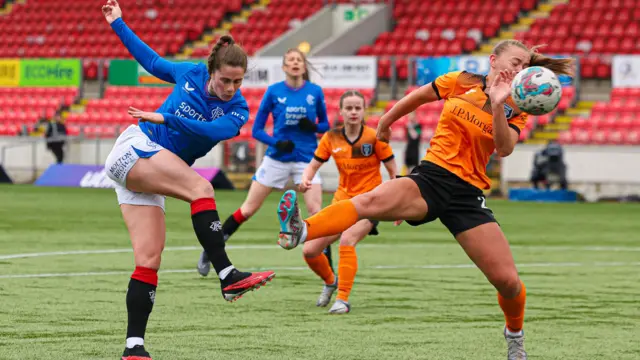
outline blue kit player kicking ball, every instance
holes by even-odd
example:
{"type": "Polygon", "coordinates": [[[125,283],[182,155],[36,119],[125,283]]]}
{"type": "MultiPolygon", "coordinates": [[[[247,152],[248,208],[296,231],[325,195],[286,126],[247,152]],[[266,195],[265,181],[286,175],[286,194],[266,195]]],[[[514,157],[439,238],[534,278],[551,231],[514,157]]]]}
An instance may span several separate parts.
{"type": "Polygon", "coordinates": [[[255,273],[242,272],[234,268],[226,253],[221,223],[217,212],[213,186],[190,167],[195,160],[205,155],[219,142],[237,136],[241,127],[246,123],[249,115],[247,103],[239,91],[247,68],[247,54],[228,36],[223,36],[212,49],[207,64],[175,63],[164,60],[137,37],[122,20],[122,12],[116,0],[110,0],[101,8],[105,18],[133,56],[148,72],[165,81],[176,84],[172,92],[157,112],[145,112],[130,107],[129,114],[141,120],[140,125],[132,125],[120,135],[106,161],[105,168],[108,175],[116,184],[116,191],[122,214],[130,236],[134,252],[135,268],[130,280],[126,297],[128,323],[125,349],[121,360],[141,360],[152,359],[144,347],[145,330],[155,300],[161,256],[165,243],[166,232],[164,208],[165,195],[190,202],[193,227],[197,237],[212,263],[220,279],[223,298],[228,301],[235,301],[248,291],[259,288],[276,275],[271,271],[255,273]]]}
{"type": "MultiPolygon", "coordinates": [[[[245,222],[256,213],[274,188],[283,189],[291,178],[296,185],[301,184],[303,171],[312,159],[318,145],[317,134],[326,132],[329,128],[325,101],[322,89],[317,85],[309,81],[309,64],[304,54],[297,49],[289,49],[283,56],[282,70],[285,74],[285,80],[269,86],[264,95],[253,126],[253,138],[269,146],[261,164],[254,177],[245,201],[223,224],[223,233],[226,241],[245,222]],[[272,136],[265,131],[265,126],[270,113],[273,117],[274,131],[272,136]]],[[[304,195],[305,204],[310,215],[320,211],[322,204],[321,176],[317,175],[312,178],[310,187],[304,195]]],[[[196,268],[203,277],[208,275],[210,268],[210,263],[206,252],[202,252],[196,268]]],[[[313,261],[331,265],[330,245],[313,261]]]]}

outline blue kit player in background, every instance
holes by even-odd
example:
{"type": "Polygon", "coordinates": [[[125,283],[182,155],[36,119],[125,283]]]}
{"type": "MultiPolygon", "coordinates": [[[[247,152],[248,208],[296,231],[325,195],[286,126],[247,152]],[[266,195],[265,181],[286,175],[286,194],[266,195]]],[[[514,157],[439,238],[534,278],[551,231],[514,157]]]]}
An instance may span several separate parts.
{"type": "MultiPolygon", "coordinates": [[[[286,76],[284,81],[269,86],[263,98],[253,126],[253,137],[269,146],[264,158],[254,177],[245,201],[223,224],[223,233],[226,241],[233,233],[259,209],[273,188],[283,189],[291,177],[297,186],[301,183],[303,171],[312,159],[317,146],[317,134],[326,132],[330,127],[327,116],[326,106],[322,89],[309,81],[309,64],[304,54],[296,49],[290,49],[284,55],[282,68],[286,76]],[[274,131],[272,137],[264,129],[270,113],[274,120],[274,131]]],[[[322,205],[322,196],[321,179],[317,174],[312,180],[312,187],[303,195],[309,214],[314,214],[320,210],[322,205]]],[[[198,272],[206,277],[210,269],[210,263],[206,251],[201,254],[198,264],[198,272]]],[[[330,246],[325,251],[326,261],[331,262],[330,246]]]]}
{"type": "Polygon", "coordinates": [[[130,280],[126,297],[128,320],[126,344],[122,360],[152,359],[144,347],[145,330],[155,300],[161,256],[165,243],[166,231],[164,207],[165,195],[190,202],[192,221],[196,236],[213,264],[220,279],[223,297],[228,301],[234,301],[248,291],[256,289],[274,277],[273,271],[255,273],[241,272],[234,268],[226,254],[221,222],[217,213],[213,186],[190,167],[195,160],[205,155],[219,142],[237,136],[241,127],[246,124],[249,114],[247,103],[239,91],[247,68],[247,54],[228,36],[223,36],[213,48],[206,64],[174,63],[162,59],[130,30],[121,18],[122,12],[116,0],[110,0],[102,8],[105,18],[133,56],[148,72],[165,81],[176,84],[172,92],[157,112],[145,112],[130,107],[129,114],[142,120],[138,125],[132,125],[120,135],[106,161],[105,167],[107,174],[116,184],[116,191],[122,214],[130,236],[134,252],[135,268],[130,280]]]}

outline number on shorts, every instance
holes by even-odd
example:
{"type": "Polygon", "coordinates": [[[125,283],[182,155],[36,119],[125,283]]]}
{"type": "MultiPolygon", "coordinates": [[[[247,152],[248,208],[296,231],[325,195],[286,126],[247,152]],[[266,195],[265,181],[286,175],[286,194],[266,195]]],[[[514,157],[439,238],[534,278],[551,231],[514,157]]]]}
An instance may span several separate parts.
{"type": "Polygon", "coordinates": [[[479,195],[478,200],[481,201],[481,208],[484,209],[489,209],[486,206],[486,198],[484,196],[480,196],[479,195]]]}

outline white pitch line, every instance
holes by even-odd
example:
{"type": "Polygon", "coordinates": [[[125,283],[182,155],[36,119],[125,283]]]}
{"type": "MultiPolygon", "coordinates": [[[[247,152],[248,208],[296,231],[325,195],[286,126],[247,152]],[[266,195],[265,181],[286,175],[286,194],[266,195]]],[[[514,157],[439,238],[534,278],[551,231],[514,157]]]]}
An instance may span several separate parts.
{"type": "MultiPolygon", "coordinates": [[[[582,251],[605,252],[640,252],[640,247],[598,246],[546,246],[524,245],[512,245],[511,248],[518,249],[545,251],[582,251]]],[[[0,260],[57,256],[80,255],[121,253],[132,253],[132,248],[120,248],[118,249],[80,250],[28,253],[10,254],[0,255],[0,260]]],[[[446,247],[459,247],[457,243],[453,242],[451,243],[410,243],[388,244],[359,244],[357,248],[423,248],[446,247]]],[[[277,250],[281,248],[276,245],[266,245],[249,244],[245,245],[227,245],[225,248],[235,250],[277,250]]],[[[164,252],[175,251],[200,251],[203,249],[199,246],[183,246],[181,247],[165,247],[164,252]]]]}
{"type": "MultiPolygon", "coordinates": [[[[589,263],[567,262],[562,262],[558,263],[533,263],[517,264],[517,268],[550,268],[554,267],[558,268],[577,267],[615,267],[640,266],[640,262],[597,262],[589,263]]],[[[130,275],[131,271],[106,271],[102,272],[88,272],[66,273],[19,274],[0,275],[0,279],[40,278],[67,277],[102,276],[123,275],[130,275]]],[[[365,269],[382,270],[417,269],[431,270],[444,269],[463,269],[476,268],[475,264],[435,264],[433,265],[383,265],[364,267],[365,269]]],[[[299,271],[308,269],[308,267],[271,267],[269,268],[261,268],[245,269],[248,271],[280,270],[285,271],[299,271]]],[[[159,273],[196,273],[196,269],[172,269],[170,270],[160,270],[159,273]]]]}

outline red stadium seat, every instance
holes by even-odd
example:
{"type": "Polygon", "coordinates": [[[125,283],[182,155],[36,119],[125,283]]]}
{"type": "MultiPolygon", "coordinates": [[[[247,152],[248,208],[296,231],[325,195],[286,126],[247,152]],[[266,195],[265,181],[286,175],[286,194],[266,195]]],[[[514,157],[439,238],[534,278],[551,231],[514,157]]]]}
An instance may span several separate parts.
{"type": "MultiPolygon", "coordinates": [[[[1,57],[105,57],[109,58],[128,57],[126,50],[119,42],[114,34],[104,32],[108,27],[99,13],[87,2],[69,2],[65,4],[67,11],[54,17],[48,16],[51,11],[56,11],[46,2],[29,1],[25,3],[15,4],[13,11],[0,18],[2,28],[11,34],[26,34],[18,38],[10,36],[2,38],[11,38],[12,47],[8,48],[9,41],[0,38],[1,57]],[[32,36],[43,34],[43,45],[30,43],[32,36]],[[18,48],[23,48],[25,53],[18,53],[18,48]]],[[[145,41],[161,55],[169,53],[175,54],[187,40],[194,41],[200,38],[206,27],[215,28],[223,19],[226,13],[239,11],[242,7],[243,2],[252,0],[232,0],[223,2],[200,12],[194,13],[189,10],[195,7],[202,7],[202,3],[192,0],[171,0],[172,7],[165,6],[163,1],[131,3],[127,5],[128,24],[145,41]],[[156,12],[156,17],[149,21],[145,12],[152,7],[156,12]]],[[[95,78],[95,67],[90,67],[84,70],[87,79],[95,78]]]]}
{"type": "Polygon", "coordinates": [[[574,140],[573,134],[569,131],[564,131],[560,133],[558,137],[558,141],[559,143],[564,145],[568,144],[572,144],[574,140]]]}

